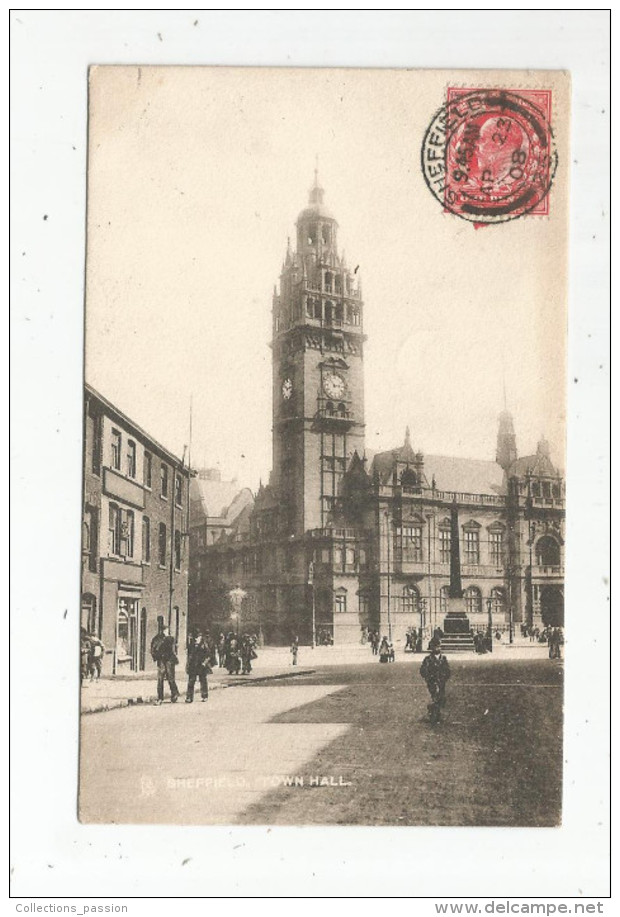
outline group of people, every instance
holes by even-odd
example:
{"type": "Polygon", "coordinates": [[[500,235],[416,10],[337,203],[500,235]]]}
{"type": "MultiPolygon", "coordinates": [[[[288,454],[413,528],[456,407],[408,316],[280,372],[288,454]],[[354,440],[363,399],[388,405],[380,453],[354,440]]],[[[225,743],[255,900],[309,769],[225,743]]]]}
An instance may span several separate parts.
{"type": "MultiPolygon", "coordinates": [[[[243,675],[250,674],[252,670],[252,661],[257,658],[256,648],[257,642],[255,635],[245,634],[239,636],[232,632],[225,635],[222,632],[216,640],[212,640],[208,634],[203,634],[200,628],[194,628],[188,641],[186,671],[188,678],[185,703],[193,703],[196,681],[199,682],[202,702],[208,700],[208,676],[216,665],[227,670],[232,675],[243,675]]],[[[151,643],[151,656],[157,664],[157,704],[163,704],[165,684],[168,683],[172,703],[176,703],[181,695],[176,681],[176,667],[179,663],[175,642],[168,627],[163,627],[154,637],[151,643]]]]}
{"type": "Polygon", "coordinates": [[[105,646],[102,642],[96,635],[88,633],[87,629],[82,626],[80,637],[80,666],[81,682],[83,683],[88,680],[92,681],[100,678],[105,650],[105,646]]]}
{"type": "Polygon", "coordinates": [[[407,629],[405,636],[406,640],[404,650],[406,652],[410,652],[419,653],[423,652],[423,632],[421,628],[419,630],[414,627],[411,627],[407,629]]]}
{"type": "Polygon", "coordinates": [[[246,675],[252,672],[252,661],[257,658],[256,648],[258,641],[256,635],[246,633],[240,636],[232,631],[227,634],[220,633],[216,641],[217,655],[217,662],[220,668],[225,668],[230,675],[246,675]]]}

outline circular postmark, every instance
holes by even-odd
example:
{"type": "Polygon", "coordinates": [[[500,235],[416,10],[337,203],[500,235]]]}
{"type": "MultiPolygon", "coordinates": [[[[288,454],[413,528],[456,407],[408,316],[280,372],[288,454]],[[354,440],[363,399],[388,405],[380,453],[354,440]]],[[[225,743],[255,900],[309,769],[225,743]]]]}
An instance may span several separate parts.
{"type": "Polygon", "coordinates": [[[422,169],[427,186],[446,210],[473,223],[498,223],[515,219],[537,209],[548,193],[556,170],[557,158],[550,125],[543,111],[529,99],[512,91],[493,89],[481,89],[457,95],[446,103],[435,115],[425,134],[421,153],[422,169]]]}

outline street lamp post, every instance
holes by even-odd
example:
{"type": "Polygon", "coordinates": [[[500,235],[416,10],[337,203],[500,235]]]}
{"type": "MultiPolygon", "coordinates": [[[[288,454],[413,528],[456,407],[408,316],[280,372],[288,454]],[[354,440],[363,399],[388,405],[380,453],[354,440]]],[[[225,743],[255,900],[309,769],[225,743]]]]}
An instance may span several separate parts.
{"type": "Polygon", "coordinates": [[[493,652],[493,632],[492,609],[492,605],[493,601],[490,596],[487,600],[488,622],[489,649],[489,652],[493,652]]]}
{"type": "Polygon", "coordinates": [[[425,636],[426,620],[427,600],[423,597],[420,601],[420,624],[422,632],[425,636]]]}
{"type": "Polygon", "coordinates": [[[312,609],[312,648],[314,649],[316,645],[316,613],[315,598],[314,575],[314,563],[311,561],[309,565],[308,576],[308,583],[311,587],[312,609]]]}
{"type": "Polygon", "coordinates": [[[384,514],[386,525],[387,555],[387,608],[388,630],[388,638],[391,643],[392,641],[391,605],[390,562],[390,539],[389,516],[388,511],[385,509],[384,514]]]}

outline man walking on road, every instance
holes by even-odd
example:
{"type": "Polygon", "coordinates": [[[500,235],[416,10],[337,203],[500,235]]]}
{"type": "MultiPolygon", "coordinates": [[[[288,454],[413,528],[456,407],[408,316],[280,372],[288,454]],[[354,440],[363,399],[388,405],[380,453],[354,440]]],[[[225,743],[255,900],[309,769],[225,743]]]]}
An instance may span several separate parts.
{"type": "Polygon", "coordinates": [[[193,702],[195,683],[198,677],[201,690],[201,697],[203,702],[208,699],[208,689],[207,676],[212,671],[209,664],[210,650],[200,631],[196,628],[188,645],[187,668],[188,680],[186,696],[186,703],[193,702]]]}
{"type": "Polygon", "coordinates": [[[175,679],[175,667],[178,662],[174,639],[170,634],[168,627],[161,627],[160,631],[153,639],[151,643],[151,656],[157,664],[158,673],[157,686],[157,705],[163,704],[164,695],[164,683],[167,679],[171,692],[171,702],[175,704],[179,696],[179,691],[175,679]]]}
{"type": "Polygon", "coordinates": [[[445,706],[445,691],[446,683],[451,674],[447,657],[442,654],[440,641],[433,639],[429,645],[429,655],[425,657],[420,669],[421,676],[426,682],[431,698],[431,703],[429,707],[430,720],[431,724],[439,724],[441,707],[445,706]]]}

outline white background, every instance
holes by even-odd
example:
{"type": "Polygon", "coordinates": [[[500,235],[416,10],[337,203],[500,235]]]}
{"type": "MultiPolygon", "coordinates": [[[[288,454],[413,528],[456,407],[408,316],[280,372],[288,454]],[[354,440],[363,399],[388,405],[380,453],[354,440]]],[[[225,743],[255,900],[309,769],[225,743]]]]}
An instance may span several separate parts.
{"type": "Polygon", "coordinates": [[[604,11],[268,12],[16,10],[12,16],[12,504],[12,701],[13,895],[22,897],[105,896],[484,896],[605,896],[608,892],[608,685],[609,633],[607,520],[608,516],[608,14],[604,11]],[[564,825],[558,829],[392,829],[83,827],[76,820],[78,708],[77,681],[81,496],[81,415],[87,68],[92,63],[228,64],[309,66],[570,68],[573,84],[568,456],[569,508],[564,825]]]}

